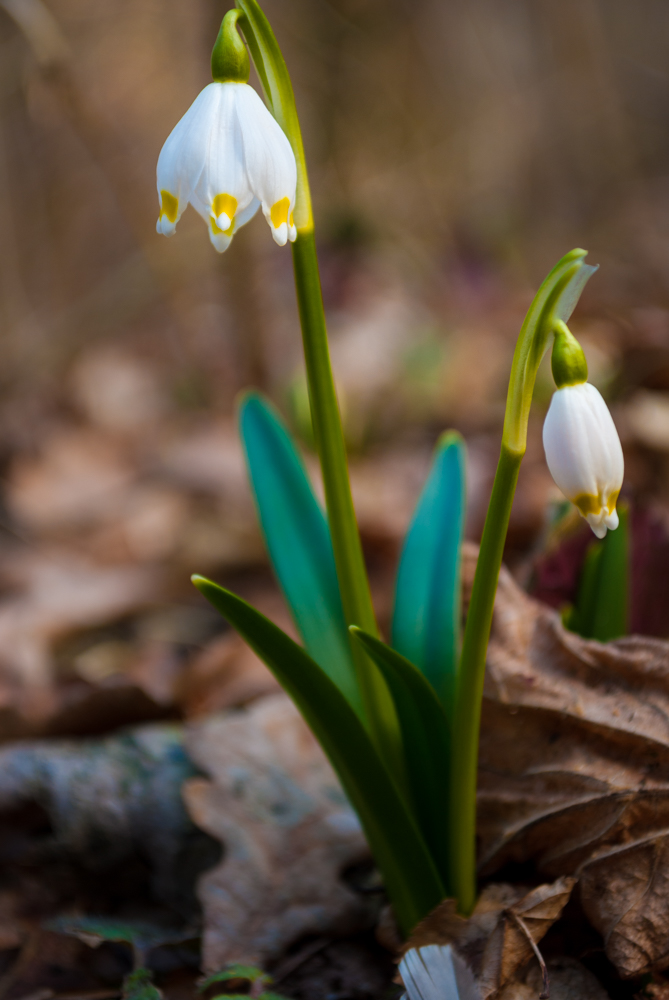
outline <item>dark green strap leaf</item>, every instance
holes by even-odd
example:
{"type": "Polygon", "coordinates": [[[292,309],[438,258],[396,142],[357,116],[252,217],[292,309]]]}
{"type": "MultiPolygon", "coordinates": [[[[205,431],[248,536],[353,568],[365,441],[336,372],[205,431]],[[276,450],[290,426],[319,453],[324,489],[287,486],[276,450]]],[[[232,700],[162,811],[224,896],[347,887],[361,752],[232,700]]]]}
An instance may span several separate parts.
{"type": "Polygon", "coordinates": [[[249,393],[243,398],[239,411],[239,425],[260,521],[271,562],[298,629],[310,654],[325,671],[361,717],[363,710],[339,591],[331,538],[326,518],[313,492],[300,457],[283,423],[273,407],[257,393],[249,393]]]}
{"type": "Polygon", "coordinates": [[[461,602],[461,550],[465,508],[465,446],[460,434],[449,432],[442,436],[437,446],[431,471],[420,498],[404,544],[398,571],[392,629],[392,646],[423,672],[450,714],[459,659],[461,602]]]}
{"type": "Polygon", "coordinates": [[[619,527],[613,531],[609,531],[602,541],[593,540],[586,553],[581,575],[576,602],[566,618],[566,626],[583,637],[604,642],[629,634],[629,554],[630,540],[628,508],[624,505],[618,505],[619,527]]]}
{"type": "Polygon", "coordinates": [[[443,881],[447,885],[448,859],[448,829],[449,727],[445,712],[431,685],[416,666],[383,642],[355,627],[351,627],[351,631],[380,669],[392,694],[399,718],[412,797],[423,836],[439,870],[443,881]]]}
{"type": "Polygon", "coordinates": [[[402,930],[407,934],[444,896],[444,887],[416,823],[357,715],[334,683],[306,652],[276,626],[247,603],[221,587],[196,575],[192,582],[261,657],[295,703],[316,736],[338,775],[347,794],[360,819],[375,859],[381,871],[402,930]]]}

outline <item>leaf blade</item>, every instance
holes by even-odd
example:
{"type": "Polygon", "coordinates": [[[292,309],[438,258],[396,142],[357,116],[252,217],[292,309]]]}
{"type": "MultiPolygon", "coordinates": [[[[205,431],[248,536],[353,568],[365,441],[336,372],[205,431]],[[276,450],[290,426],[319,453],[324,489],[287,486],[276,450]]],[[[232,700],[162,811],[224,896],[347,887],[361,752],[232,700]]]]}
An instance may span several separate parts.
{"type": "Polygon", "coordinates": [[[243,397],[239,409],[239,426],[259,519],[272,565],[297,627],[310,654],[339,688],[362,719],[364,713],[339,591],[332,543],[326,518],[313,492],[301,459],[283,422],[270,404],[257,393],[250,392],[243,397]]]}
{"type": "Polygon", "coordinates": [[[619,527],[613,531],[609,531],[601,542],[594,541],[586,552],[576,600],[566,622],[568,628],[585,638],[606,642],[628,634],[629,630],[629,555],[630,545],[629,514],[627,506],[623,504],[618,507],[619,527]]]}
{"type": "Polygon", "coordinates": [[[399,921],[405,933],[444,897],[444,888],[434,863],[414,820],[361,722],[343,695],[323,670],[295,643],[276,626],[243,600],[208,580],[195,575],[192,582],[242,636],[267,665],[293,700],[316,736],[338,775],[359,817],[394,904],[399,921]]]}
{"type": "Polygon", "coordinates": [[[400,724],[412,797],[420,828],[444,883],[447,887],[449,861],[448,840],[448,786],[450,747],[449,725],[445,711],[433,688],[418,668],[394,649],[353,625],[350,630],[379,668],[393,696],[400,724]]]}
{"type": "Polygon", "coordinates": [[[461,604],[461,553],[465,507],[465,448],[463,439],[456,432],[447,432],[438,441],[431,470],[417,505],[403,548],[397,574],[392,630],[392,646],[424,673],[450,715],[459,660],[461,604]]]}

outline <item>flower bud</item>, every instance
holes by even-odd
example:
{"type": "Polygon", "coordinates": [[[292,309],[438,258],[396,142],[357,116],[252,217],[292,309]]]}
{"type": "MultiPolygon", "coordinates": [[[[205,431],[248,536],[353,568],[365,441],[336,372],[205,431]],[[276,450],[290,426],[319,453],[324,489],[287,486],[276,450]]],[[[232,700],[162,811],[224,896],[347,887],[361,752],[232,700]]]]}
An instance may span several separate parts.
{"type": "Polygon", "coordinates": [[[623,480],[624,464],[621,444],[611,415],[599,391],[587,382],[565,385],[554,393],[543,428],[543,440],[547,463],[554,480],[565,496],[575,504],[598,538],[603,538],[608,530],[618,527],[616,504],[623,480]]]}

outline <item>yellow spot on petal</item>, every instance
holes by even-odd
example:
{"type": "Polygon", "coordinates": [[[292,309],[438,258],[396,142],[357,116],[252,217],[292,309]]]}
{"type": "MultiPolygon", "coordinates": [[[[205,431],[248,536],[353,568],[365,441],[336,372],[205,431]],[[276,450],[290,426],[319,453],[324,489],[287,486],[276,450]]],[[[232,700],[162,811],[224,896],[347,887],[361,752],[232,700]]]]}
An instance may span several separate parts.
{"type": "Polygon", "coordinates": [[[608,501],[607,506],[608,513],[612,514],[616,507],[616,505],[619,494],[619,490],[611,494],[608,501]]]}
{"type": "Polygon", "coordinates": [[[598,496],[589,494],[581,494],[572,501],[585,517],[589,514],[597,515],[601,512],[602,506],[601,500],[598,496]]]}
{"type": "Polygon", "coordinates": [[[290,214],[289,220],[289,224],[292,228],[294,225],[294,216],[292,211],[290,214]]]}
{"type": "Polygon", "coordinates": [[[237,210],[238,201],[235,197],[229,194],[223,193],[215,196],[213,200],[211,211],[215,219],[224,212],[232,220],[237,210]]]}
{"type": "Polygon", "coordinates": [[[176,223],[178,212],[178,200],[176,197],[166,190],[161,190],[161,203],[160,218],[164,215],[167,217],[170,223],[176,223]]]}
{"type": "Polygon", "coordinates": [[[276,228],[285,223],[287,223],[290,206],[290,201],[288,197],[285,197],[274,204],[271,208],[270,214],[272,225],[276,228]]]}

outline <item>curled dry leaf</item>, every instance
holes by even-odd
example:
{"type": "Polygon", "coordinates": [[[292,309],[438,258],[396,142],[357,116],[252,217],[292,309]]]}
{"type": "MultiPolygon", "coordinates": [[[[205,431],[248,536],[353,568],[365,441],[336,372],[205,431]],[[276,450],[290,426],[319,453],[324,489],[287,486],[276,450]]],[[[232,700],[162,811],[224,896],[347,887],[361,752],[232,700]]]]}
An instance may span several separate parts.
{"type": "Polygon", "coordinates": [[[261,966],[278,956],[292,943],[305,934],[343,933],[359,928],[371,920],[367,904],[343,883],[340,875],[348,867],[368,857],[368,850],[359,824],[317,742],[287,696],[278,693],[256,702],[250,710],[211,718],[192,726],[186,743],[191,757],[212,779],[194,778],[185,784],[184,794],[193,822],[225,845],[224,861],[200,880],[199,895],[204,911],[203,959],[205,968],[212,971],[234,961],[261,966]]]}
{"type": "Polygon", "coordinates": [[[403,951],[432,944],[453,944],[465,959],[476,976],[482,1000],[492,1000],[501,990],[513,981],[517,973],[532,959],[534,952],[530,937],[535,946],[560,916],[576,881],[571,878],[559,878],[555,883],[538,886],[527,893],[523,888],[502,883],[492,883],[484,889],[470,918],[466,919],[456,914],[454,900],[445,900],[417,926],[405,945],[403,951]]]}
{"type": "MultiPolygon", "coordinates": [[[[509,862],[533,862],[544,876],[573,875],[579,879],[582,904],[593,926],[603,935],[607,955],[624,978],[669,965],[669,910],[666,905],[669,882],[669,643],[657,639],[630,637],[606,644],[587,641],[564,629],[556,613],[527,597],[503,569],[497,596],[484,696],[480,758],[478,820],[480,873],[489,875],[509,862]]],[[[465,577],[471,581],[476,552],[467,548],[465,577]]]]}

